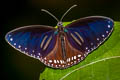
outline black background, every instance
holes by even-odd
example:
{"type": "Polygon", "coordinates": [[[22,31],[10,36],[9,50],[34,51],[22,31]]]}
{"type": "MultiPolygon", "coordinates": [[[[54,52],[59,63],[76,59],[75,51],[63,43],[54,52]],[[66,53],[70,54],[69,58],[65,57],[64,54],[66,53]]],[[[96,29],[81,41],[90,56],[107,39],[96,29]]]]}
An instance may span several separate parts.
{"type": "Polygon", "coordinates": [[[0,32],[0,37],[1,53],[0,51],[1,57],[1,65],[2,67],[0,72],[2,73],[1,78],[2,79],[3,77],[3,80],[38,80],[40,75],[44,70],[46,66],[45,66],[39,61],[35,59],[29,57],[23,54],[22,54],[14,49],[9,45],[6,43],[4,37],[7,32],[15,28],[17,28],[21,26],[32,25],[38,25],[36,24],[55,26],[57,23],[52,17],[45,13],[40,11],[43,8],[48,10],[52,13],[59,19],[66,10],[71,6],[75,4],[79,5],[67,14],[63,20],[64,21],[71,21],[82,17],[98,15],[105,16],[112,18],[115,21],[120,21],[120,2],[115,0],[5,0],[0,2],[1,9],[0,10],[1,17],[0,32]]]}

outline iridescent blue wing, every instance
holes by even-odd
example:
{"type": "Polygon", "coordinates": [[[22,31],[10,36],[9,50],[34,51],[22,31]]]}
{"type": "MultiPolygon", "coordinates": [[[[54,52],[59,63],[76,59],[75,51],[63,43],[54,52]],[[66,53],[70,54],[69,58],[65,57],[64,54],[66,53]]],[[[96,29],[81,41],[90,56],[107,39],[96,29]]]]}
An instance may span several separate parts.
{"type": "Polygon", "coordinates": [[[55,28],[47,26],[37,25],[32,25],[34,26],[30,25],[32,26],[27,26],[18,28],[11,31],[6,34],[5,38],[8,43],[13,47],[21,52],[33,57],[36,58],[40,59],[42,61],[44,57],[48,55],[51,50],[52,52],[52,48],[53,49],[56,42],[56,38],[54,34],[53,34],[55,30],[55,28]]]}
{"type": "Polygon", "coordinates": [[[67,38],[69,42],[73,47],[74,48],[77,50],[80,50],[78,51],[82,52],[81,57],[83,60],[86,56],[86,55],[95,49],[108,38],[108,37],[111,33],[112,32],[114,23],[112,19],[106,17],[98,16],[91,16],[93,17],[88,17],[77,20],[70,24],[65,27],[67,31],[67,38]]]}

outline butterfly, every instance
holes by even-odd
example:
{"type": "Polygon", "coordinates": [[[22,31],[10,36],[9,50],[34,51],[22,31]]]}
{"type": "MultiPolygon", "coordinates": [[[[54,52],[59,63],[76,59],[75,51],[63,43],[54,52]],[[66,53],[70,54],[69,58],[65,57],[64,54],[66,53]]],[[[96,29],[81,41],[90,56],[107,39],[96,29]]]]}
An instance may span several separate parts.
{"type": "Polygon", "coordinates": [[[88,54],[100,46],[101,42],[102,43],[109,37],[113,30],[114,22],[113,20],[107,17],[99,16],[93,16],[81,18],[77,20],[76,20],[69,24],[65,26],[63,26],[62,20],[65,15],[73,8],[78,5],[74,5],[68,9],[59,21],[54,15],[47,11],[48,10],[43,9],[41,10],[49,14],[59,22],[57,24],[58,28],[50,27],[52,26],[38,25],[33,25],[21,27],[13,30],[7,33],[5,37],[6,40],[12,47],[25,54],[36,59],[38,59],[43,63],[48,66],[54,68],[64,69],[79,63],[80,62],[85,59],[88,54]]]}

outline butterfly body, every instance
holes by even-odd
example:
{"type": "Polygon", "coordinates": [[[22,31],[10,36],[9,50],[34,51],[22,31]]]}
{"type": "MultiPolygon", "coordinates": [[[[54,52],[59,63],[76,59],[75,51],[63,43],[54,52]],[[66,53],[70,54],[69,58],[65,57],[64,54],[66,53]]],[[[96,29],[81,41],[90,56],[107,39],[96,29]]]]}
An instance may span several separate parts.
{"type": "Polygon", "coordinates": [[[48,63],[45,65],[51,66],[55,68],[60,68],[60,69],[69,67],[70,66],[78,63],[79,61],[80,63],[80,56],[81,58],[80,52],[81,54],[83,53],[77,50],[72,47],[67,39],[67,34],[68,33],[64,32],[64,27],[61,28],[63,29],[59,29],[59,26],[58,28],[58,34],[54,36],[56,36],[56,45],[55,45],[53,50],[48,54],[50,55],[45,56],[43,61],[45,62],[43,63],[48,63]],[[73,56],[76,55],[78,56],[73,56]]]}
{"type": "MultiPolygon", "coordinates": [[[[110,35],[113,30],[114,22],[113,20],[107,17],[101,16],[92,16],[83,18],[76,20],[69,24],[63,27],[62,20],[64,16],[64,14],[60,21],[54,16],[52,14],[45,10],[42,10],[53,16],[58,22],[57,27],[58,25],[58,28],[50,27],[52,26],[38,25],[34,25],[26,26],[15,29],[11,31],[6,34],[5,39],[12,47],[21,52],[27,55],[40,60],[41,62],[50,67],[55,68],[64,69],[79,63],[80,62],[85,59],[88,54],[100,46],[110,35]]],[[[72,8],[76,6],[77,5],[73,5],[65,14],[72,8]]]]}

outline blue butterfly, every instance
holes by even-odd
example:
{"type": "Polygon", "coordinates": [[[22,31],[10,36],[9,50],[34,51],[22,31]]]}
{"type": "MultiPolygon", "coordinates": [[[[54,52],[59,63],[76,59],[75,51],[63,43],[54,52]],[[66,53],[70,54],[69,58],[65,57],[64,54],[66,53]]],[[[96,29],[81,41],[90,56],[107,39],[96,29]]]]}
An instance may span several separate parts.
{"type": "Polygon", "coordinates": [[[41,62],[50,67],[54,68],[58,68],[62,69],[67,68],[76,64],[77,64],[84,59],[88,54],[89,53],[95,49],[108,38],[113,30],[113,26],[114,24],[113,20],[107,17],[99,16],[92,16],[83,18],[76,20],[69,24],[64,27],[63,28],[62,20],[63,18],[67,13],[69,11],[74,7],[77,5],[72,5],[74,6],[70,7],[62,17],[59,21],[56,17],[46,10],[43,9],[41,10],[49,14],[59,22],[57,24],[58,28],[50,27],[52,26],[37,25],[33,25],[21,27],[13,30],[7,33],[5,37],[6,41],[13,47],[23,53],[27,55],[35,58],[40,60],[41,62]]]}

